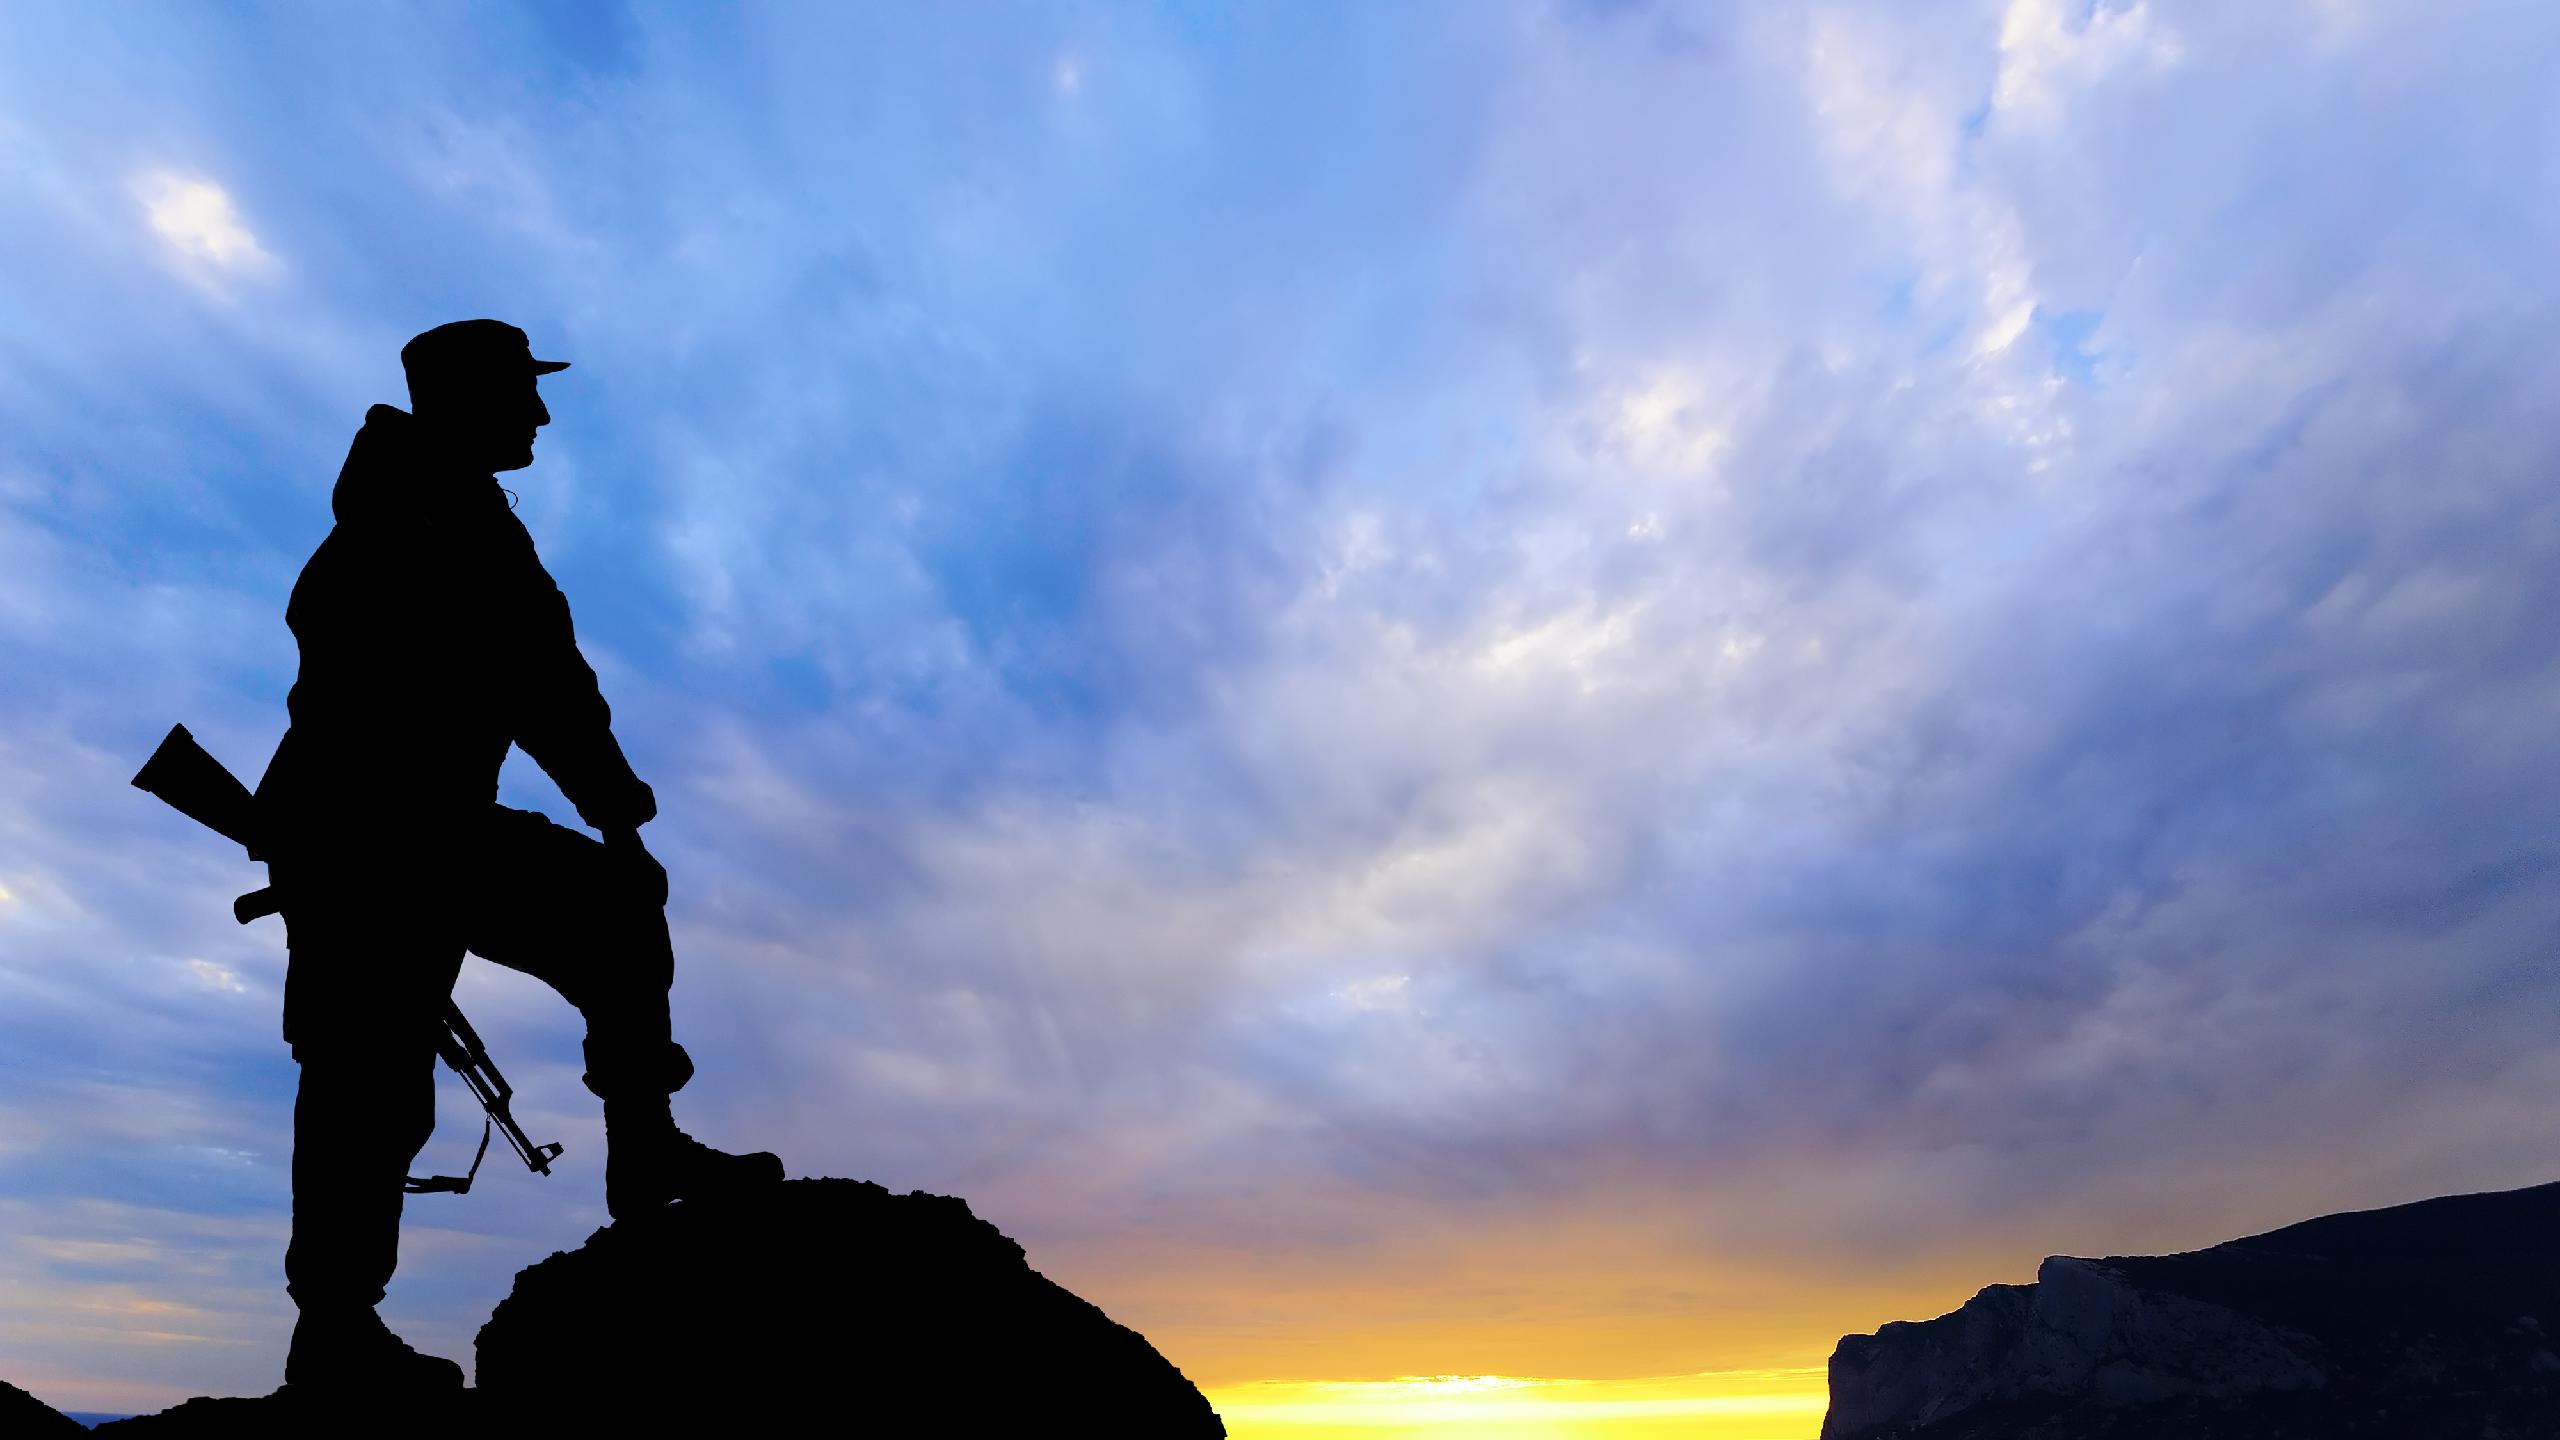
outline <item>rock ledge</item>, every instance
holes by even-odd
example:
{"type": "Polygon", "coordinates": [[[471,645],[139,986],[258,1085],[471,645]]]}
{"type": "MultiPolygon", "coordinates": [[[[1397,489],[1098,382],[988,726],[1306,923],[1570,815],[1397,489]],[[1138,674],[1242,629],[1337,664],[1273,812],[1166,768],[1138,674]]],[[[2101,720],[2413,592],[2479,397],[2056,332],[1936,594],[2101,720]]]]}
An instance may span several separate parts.
{"type": "MultiPolygon", "coordinates": [[[[879,1435],[1089,1433],[1136,1437],[1223,1437],[1225,1428],[1200,1392],[1141,1336],[1030,1268],[1020,1247],[955,1199],[841,1179],[806,1179],[718,1202],[690,1202],[599,1230],[582,1246],[527,1267],[477,1336],[477,1387],[432,1410],[324,1409],[285,1391],[259,1398],[195,1399],[166,1411],[99,1427],[106,1440],[180,1440],[207,1436],[434,1435],[446,1440],[597,1433],[732,1434],[813,1423],[879,1435]]],[[[79,1427],[20,1392],[24,1407],[0,1410],[12,1435],[58,1420],[75,1435],[79,1427]]]]}

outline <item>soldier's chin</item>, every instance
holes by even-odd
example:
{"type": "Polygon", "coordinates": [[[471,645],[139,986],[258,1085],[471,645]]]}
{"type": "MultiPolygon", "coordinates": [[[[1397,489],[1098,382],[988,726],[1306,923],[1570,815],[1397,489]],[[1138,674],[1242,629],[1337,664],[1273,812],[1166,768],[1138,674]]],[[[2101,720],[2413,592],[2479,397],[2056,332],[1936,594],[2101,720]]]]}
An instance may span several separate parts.
{"type": "Polygon", "coordinates": [[[529,445],[505,458],[493,467],[494,471],[500,472],[517,470],[529,467],[533,460],[532,447],[529,445]]]}

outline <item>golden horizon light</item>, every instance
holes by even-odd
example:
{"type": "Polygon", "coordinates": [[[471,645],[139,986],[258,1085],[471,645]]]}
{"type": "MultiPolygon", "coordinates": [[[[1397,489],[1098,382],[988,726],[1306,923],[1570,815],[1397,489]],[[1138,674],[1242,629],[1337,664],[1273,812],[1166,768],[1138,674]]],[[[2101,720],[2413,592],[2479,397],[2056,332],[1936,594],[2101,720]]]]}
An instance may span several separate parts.
{"type": "Polygon", "coordinates": [[[1810,1368],[1741,1370],[1607,1380],[1489,1375],[1410,1376],[1368,1381],[1265,1381],[1211,1389],[1207,1395],[1236,1440],[1381,1440],[1385,1437],[1489,1435],[1508,1440],[1631,1440],[1675,1435],[1713,1440],[1813,1440],[1828,1402],[1825,1370],[1810,1368]]]}

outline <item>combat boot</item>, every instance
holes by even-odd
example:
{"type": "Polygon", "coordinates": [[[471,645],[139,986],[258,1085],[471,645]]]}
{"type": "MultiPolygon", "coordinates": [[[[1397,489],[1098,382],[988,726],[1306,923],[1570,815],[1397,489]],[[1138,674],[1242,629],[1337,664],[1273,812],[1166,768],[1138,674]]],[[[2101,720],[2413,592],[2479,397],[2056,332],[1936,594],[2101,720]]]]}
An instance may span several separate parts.
{"type": "Polygon", "coordinates": [[[606,1195],[609,1214],[616,1220],[631,1218],[680,1200],[700,1198],[779,1183],[785,1176],[781,1160],[771,1152],[732,1154],[701,1143],[675,1127],[666,1096],[610,1098],[603,1105],[607,1136],[606,1195]]]}
{"type": "Polygon", "coordinates": [[[302,1309],[294,1330],[283,1377],[289,1390],[306,1397],[346,1394],[369,1397],[438,1396],[462,1390],[464,1382],[462,1367],[449,1359],[420,1353],[392,1333],[370,1306],[332,1307],[302,1309]]]}

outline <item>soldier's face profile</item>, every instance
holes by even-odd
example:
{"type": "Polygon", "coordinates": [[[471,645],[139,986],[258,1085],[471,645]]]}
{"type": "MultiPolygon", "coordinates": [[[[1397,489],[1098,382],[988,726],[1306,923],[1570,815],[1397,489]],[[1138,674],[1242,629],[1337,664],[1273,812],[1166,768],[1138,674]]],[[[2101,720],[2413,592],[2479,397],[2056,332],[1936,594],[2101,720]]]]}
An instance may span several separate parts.
{"type": "Polygon", "coordinates": [[[433,406],[420,415],[441,427],[451,445],[471,463],[498,472],[522,469],[532,464],[536,431],[552,419],[538,392],[536,378],[529,373],[518,380],[500,381],[451,396],[450,403],[433,406]]]}

